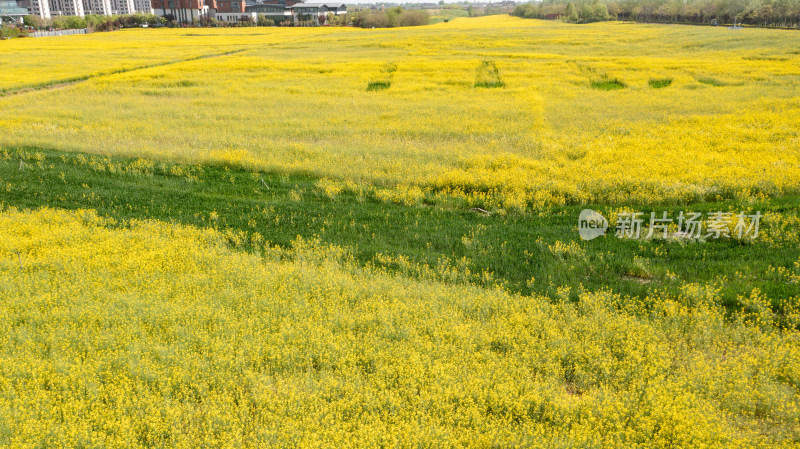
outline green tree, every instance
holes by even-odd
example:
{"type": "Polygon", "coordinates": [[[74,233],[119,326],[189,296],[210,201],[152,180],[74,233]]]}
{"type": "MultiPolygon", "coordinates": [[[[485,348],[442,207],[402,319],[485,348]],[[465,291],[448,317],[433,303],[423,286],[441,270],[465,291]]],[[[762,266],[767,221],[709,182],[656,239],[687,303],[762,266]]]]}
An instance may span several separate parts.
{"type": "Polygon", "coordinates": [[[6,39],[11,38],[19,37],[21,34],[26,35],[19,30],[19,29],[13,26],[4,24],[0,28],[0,38],[6,39]]]}
{"type": "Polygon", "coordinates": [[[257,20],[256,22],[257,26],[272,26],[274,25],[274,21],[272,19],[268,18],[263,14],[258,14],[257,16],[257,20]]]}
{"type": "Polygon", "coordinates": [[[595,0],[592,6],[593,17],[593,21],[605,21],[610,19],[610,15],[605,3],[601,3],[599,0],[595,0]]]}
{"type": "Polygon", "coordinates": [[[429,15],[427,11],[421,10],[409,10],[403,12],[397,17],[395,25],[403,27],[406,26],[416,26],[427,25],[429,22],[429,15]]]}
{"type": "Polygon", "coordinates": [[[572,2],[569,2],[566,7],[564,15],[567,22],[574,23],[578,22],[578,12],[575,6],[572,2]]]}
{"type": "Polygon", "coordinates": [[[399,15],[403,13],[403,8],[399,6],[395,7],[389,8],[384,12],[388,20],[389,24],[388,26],[391,27],[397,26],[397,19],[399,15]]]}
{"type": "Polygon", "coordinates": [[[57,29],[77,29],[86,28],[87,26],[86,20],[84,18],[75,16],[60,16],[53,19],[52,26],[57,29]]]}
{"type": "Polygon", "coordinates": [[[39,29],[43,28],[44,24],[43,20],[38,16],[32,15],[28,15],[23,18],[24,25],[39,29]]]}

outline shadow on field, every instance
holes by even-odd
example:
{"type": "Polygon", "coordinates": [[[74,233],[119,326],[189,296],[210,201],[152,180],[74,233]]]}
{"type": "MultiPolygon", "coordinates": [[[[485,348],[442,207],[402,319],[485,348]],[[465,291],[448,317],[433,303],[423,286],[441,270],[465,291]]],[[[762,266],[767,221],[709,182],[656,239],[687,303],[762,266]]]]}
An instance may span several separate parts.
{"type": "MultiPolygon", "coordinates": [[[[413,276],[430,270],[456,270],[455,282],[466,282],[487,287],[499,286],[514,292],[545,295],[555,300],[576,300],[580,292],[607,289],[639,300],[662,292],[678,295],[686,283],[717,284],[729,308],[737,308],[738,297],[748,295],[755,287],[775,301],[797,295],[797,287],[774,280],[776,267],[793,270],[800,253],[796,245],[775,246],[758,239],[750,243],[729,239],[713,240],[703,243],[680,243],[664,240],[623,240],[611,235],[590,241],[579,240],[576,221],[583,206],[575,205],[532,214],[488,214],[483,211],[450,209],[441,203],[412,206],[382,202],[371,196],[347,191],[326,194],[318,179],[306,174],[262,173],[220,165],[185,165],[29,148],[0,150],[0,205],[24,208],[94,209],[123,223],[132,219],[152,219],[259,235],[266,241],[287,248],[300,236],[323,244],[347,247],[359,263],[374,265],[413,276]]],[[[731,202],[664,207],[638,206],[639,211],[676,214],[681,210],[704,212],[730,209],[731,202]]],[[[796,213],[797,197],[786,197],[757,205],[762,212],[796,213]]],[[[243,250],[259,251],[252,243],[238,243],[243,250]]],[[[606,215],[610,207],[593,207],[606,215]]]]}

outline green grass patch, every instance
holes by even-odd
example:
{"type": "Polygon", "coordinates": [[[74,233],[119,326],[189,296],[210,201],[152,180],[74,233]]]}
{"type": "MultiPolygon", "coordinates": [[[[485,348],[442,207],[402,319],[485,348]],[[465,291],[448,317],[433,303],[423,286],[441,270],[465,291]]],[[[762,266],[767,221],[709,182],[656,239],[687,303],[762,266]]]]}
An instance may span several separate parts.
{"type": "MultiPolygon", "coordinates": [[[[775,301],[800,294],[798,287],[778,280],[775,269],[795,270],[794,263],[800,260],[800,248],[790,244],[776,247],[760,240],[746,244],[732,239],[710,240],[704,243],[679,243],[662,240],[623,240],[610,235],[586,242],[579,240],[576,220],[583,206],[566,206],[541,215],[495,214],[488,216],[468,210],[448,210],[443,207],[394,205],[347,190],[331,198],[318,188],[316,178],[300,174],[260,173],[218,165],[183,165],[35,149],[0,151],[0,204],[26,208],[94,209],[123,223],[131,219],[152,219],[259,234],[273,244],[288,248],[298,236],[350,249],[358,262],[413,276],[455,266],[461,274],[453,282],[466,282],[487,287],[498,286],[515,292],[576,299],[579,292],[606,289],[640,300],[663,291],[678,296],[686,282],[718,286],[727,304],[733,308],[756,287],[775,301]]],[[[638,208],[644,213],[667,211],[673,218],[680,210],[700,212],[727,211],[732,206],[753,210],[753,206],[728,201],[679,207],[638,208]]],[[[757,205],[761,213],[796,214],[797,197],[786,197],[757,205]]],[[[608,217],[608,207],[594,207],[608,217]]],[[[255,250],[244,242],[243,250],[255,250]]]]}
{"type": "Polygon", "coordinates": [[[612,79],[614,80],[609,80],[595,81],[591,83],[591,87],[595,89],[608,91],[624,89],[626,87],[626,84],[616,79],[612,79]]]}
{"type": "Polygon", "coordinates": [[[389,81],[373,81],[368,83],[366,90],[368,91],[383,90],[387,89],[391,86],[391,82],[389,81]]]}
{"type": "Polygon", "coordinates": [[[483,61],[477,69],[476,72],[476,77],[474,87],[485,88],[499,88],[505,85],[500,76],[499,70],[493,61],[483,61]]]}
{"type": "Polygon", "coordinates": [[[697,81],[703,84],[712,86],[717,87],[727,86],[729,84],[725,82],[714,78],[706,77],[704,78],[697,78],[697,81]]]}
{"type": "Polygon", "coordinates": [[[445,9],[433,10],[429,10],[430,15],[429,24],[434,24],[443,22],[446,20],[451,21],[455,18],[464,17],[468,17],[469,15],[468,11],[464,9],[444,8],[445,9]]]}
{"type": "Polygon", "coordinates": [[[667,78],[665,79],[653,79],[649,80],[649,84],[651,88],[653,88],[658,89],[667,87],[671,85],[672,83],[672,79],[667,78]]]}
{"type": "Polygon", "coordinates": [[[377,76],[375,81],[369,81],[366,91],[384,90],[387,89],[391,86],[391,83],[394,73],[397,69],[396,64],[392,63],[386,63],[382,68],[380,73],[381,74],[377,76]]]}

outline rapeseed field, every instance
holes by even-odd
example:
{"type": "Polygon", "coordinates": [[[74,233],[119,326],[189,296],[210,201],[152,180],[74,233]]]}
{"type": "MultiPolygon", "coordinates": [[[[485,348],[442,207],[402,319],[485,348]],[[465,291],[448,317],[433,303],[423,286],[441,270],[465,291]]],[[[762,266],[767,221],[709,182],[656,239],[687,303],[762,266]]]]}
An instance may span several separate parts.
{"type": "Polygon", "coordinates": [[[42,50],[43,40],[18,40],[4,55],[0,86],[8,90],[82,76],[89,79],[63,88],[0,98],[5,115],[0,120],[0,145],[30,146],[115,155],[144,156],[194,163],[225,162],[257,169],[308,173],[368,188],[394,189],[387,197],[419,197],[408,189],[460,198],[485,209],[536,210],[555,205],[593,203],[671,204],[758,195],[777,195],[797,190],[800,177],[797,149],[800,111],[797,96],[800,57],[792,34],[773,30],[654,26],[617,23],[581,26],[496,16],[396,30],[254,28],[242,30],[126,30],[118,33],[69,37],[42,50]],[[20,52],[34,52],[34,57],[19,58],[20,52]]]}
{"type": "MultiPolygon", "coordinates": [[[[67,212],[49,209],[26,213],[11,209],[0,215],[0,252],[14,256],[1,259],[0,351],[0,441],[11,447],[407,447],[795,447],[800,416],[797,391],[800,356],[797,329],[779,331],[771,326],[763,307],[726,319],[716,291],[689,284],[679,298],[658,298],[658,306],[646,311],[610,292],[583,295],[578,303],[555,303],[542,298],[511,295],[499,290],[417,281],[358,268],[343,249],[314,247],[299,241],[289,253],[271,249],[264,258],[230,250],[218,231],[146,221],[128,223],[125,229],[109,229],[107,220],[89,211],[67,212]]],[[[753,297],[756,308],[765,298],[753,297]]]]}
{"type": "Polygon", "coordinates": [[[305,448],[511,448],[799,448],[800,444],[800,52],[791,31],[610,23],[578,25],[490,15],[421,27],[384,29],[321,28],[144,29],[0,42],[0,422],[0,448],[221,448],[296,447],[305,448]],[[763,217],[757,238],[616,238],[613,227],[620,216],[638,211],[655,215],[746,213],[763,217]],[[590,206],[610,221],[609,235],[587,242],[578,237],[578,213],[590,206]]]}

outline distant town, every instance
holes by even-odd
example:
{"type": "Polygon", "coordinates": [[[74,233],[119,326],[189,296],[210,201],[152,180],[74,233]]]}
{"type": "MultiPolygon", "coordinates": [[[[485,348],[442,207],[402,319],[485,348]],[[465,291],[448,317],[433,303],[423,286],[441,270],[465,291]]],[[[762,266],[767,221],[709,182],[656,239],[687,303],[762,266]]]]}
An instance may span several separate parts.
{"type": "MultiPolygon", "coordinates": [[[[211,20],[222,22],[255,22],[266,19],[271,23],[280,24],[308,22],[318,25],[334,22],[336,18],[347,16],[348,4],[337,2],[307,2],[303,0],[0,0],[0,16],[6,21],[22,23],[25,17],[33,17],[45,20],[61,16],[79,17],[96,16],[118,16],[138,14],[154,15],[178,23],[195,23],[211,20]]],[[[350,11],[378,10],[401,7],[405,10],[432,10],[444,8],[467,11],[471,14],[496,13],[507,13],[516,6],[514,1],[467,3],[379,3],[350,5],[350,11]]]]}

